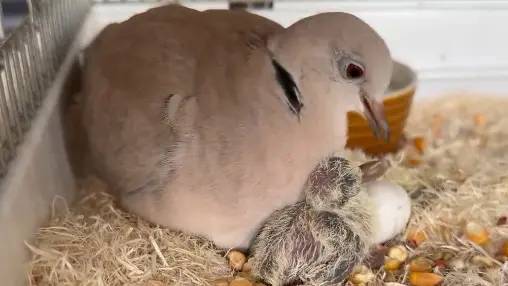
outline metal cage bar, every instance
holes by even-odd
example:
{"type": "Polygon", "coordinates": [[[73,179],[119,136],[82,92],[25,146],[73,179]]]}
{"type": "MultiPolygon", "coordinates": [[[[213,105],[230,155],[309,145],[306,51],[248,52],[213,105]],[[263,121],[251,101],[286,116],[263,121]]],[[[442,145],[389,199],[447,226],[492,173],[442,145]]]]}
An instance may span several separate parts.
{"type": "Polygon", "coordinates": [[[22,25],[0,42],[0,178],[7,172],[8,164],[15,156],[17,146],[22,140],[24,133],[29,129],[31,122],[43,100],[45,95],[68,51],[70,45],[88,11],[92,4],[92,0],[28,0],[30,13],[22,25]]]}

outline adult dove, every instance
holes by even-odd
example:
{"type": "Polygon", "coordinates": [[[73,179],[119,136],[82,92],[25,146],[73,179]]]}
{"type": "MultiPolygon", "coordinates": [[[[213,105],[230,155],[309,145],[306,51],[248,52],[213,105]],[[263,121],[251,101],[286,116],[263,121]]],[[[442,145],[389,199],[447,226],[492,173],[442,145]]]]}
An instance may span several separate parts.
{"type": "Polygon", "coordinates": [[[265,219],[276,210],[302,200],[304,184],[314,168],[330,155],[344,149],[347,129],[346,113],[354,110],[363,112],[377,136],[388,138],[389,132],[380,101],[391,77],[392,61],[386,44],[370,26],[355,16],[345,13],[325,13],[303,18],[286,29],[268,19],[245,12],[213,10],[201,12],[175,5],[157,7],[123,22],[106,27],[87,50],[84,74],[84,124],[87,135],[91,161],[96,173],[110,185],[125,208],[154,223],[174,229],[205,236],[224,248],[247,248],[265,219]]]}

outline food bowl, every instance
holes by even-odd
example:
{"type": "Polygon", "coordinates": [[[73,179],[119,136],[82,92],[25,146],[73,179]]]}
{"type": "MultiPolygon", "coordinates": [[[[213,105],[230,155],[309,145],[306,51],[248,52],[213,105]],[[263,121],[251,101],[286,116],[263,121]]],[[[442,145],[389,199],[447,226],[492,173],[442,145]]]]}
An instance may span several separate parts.
{"type": "Polygon", "coordinates": [[[386,116],[390,130],[391,135],[388,142],[375,137],[366,120],[359,112],[349,112],[347,116],[348,118],[348,138],[346,147],[350,149],[360,149],[370,155],[381,155],[397,151],[403,138],[403,132],[410,110],[413,98],[416,88],[416,82],[417,80],[415,72],[409,67],[399,62],[395,61],[391,80],[383,101],[386,116]]]}

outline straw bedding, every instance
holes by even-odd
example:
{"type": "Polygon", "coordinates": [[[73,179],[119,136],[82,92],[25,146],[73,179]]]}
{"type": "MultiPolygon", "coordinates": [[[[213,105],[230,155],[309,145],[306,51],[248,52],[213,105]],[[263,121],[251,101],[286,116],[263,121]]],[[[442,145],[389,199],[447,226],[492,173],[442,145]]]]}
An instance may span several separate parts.
{"type": "MultiPolygon", "coordinates": [[[[432,271],[444,277],[443,285],[502,285],[508,282],[508,265],[504,256],[500,254],[501,244],[508,239],[508,226],[505,219],[508,214],[508,115],[508,100],[477,95],[445,97],[436,101],[415,105],[406,129],[408,137],[422,136],[426,141],[424,153],[418,156],[410,147],[397,154],[390,156],[393,166],[384,177],[401,185],[409,192],[413,202],[412,216],[406,232],[390,243],[405,245],[410,257],[424,256],[438,262],[432,271]],[[482,247],[472,242],[463,233],[467,222],[474,222],[486,228],[490,241],[482,247]],[[426,240],[416,247],[405,238],[416,230],[425,234],[426,240]]],[[[33,242],[26,244],[34,255],[29,265],[28,275],[32,285],[208,285],[217,278],[233,276],[221,251],[214,248],[211,243],[203,239],[157,227],[119,209],[110,196],[104,193],[105,186],[92,179],[82,184],[82,198],[62,214],[53,216],[47,226],[40,229],[33,242]]],[[[399,270],[388,272],[381,267],[372,269],[376,278],[369,284],[380,285],[387,281],[409,285],[409,267],[402,265],[399,270]]],[[[351,160],[360,162],[366,158],[359,152],[347,152],[351,160]]],[[[371,267],[380,267],[370,262],[371,267]]]]}

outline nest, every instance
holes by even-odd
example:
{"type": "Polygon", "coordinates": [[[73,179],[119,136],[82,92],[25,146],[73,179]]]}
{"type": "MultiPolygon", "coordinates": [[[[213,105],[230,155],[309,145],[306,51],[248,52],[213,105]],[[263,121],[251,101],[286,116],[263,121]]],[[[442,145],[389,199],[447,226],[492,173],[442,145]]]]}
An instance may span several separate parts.
{"type": "MultiPolygon", "coordinates": [[[[396,270],[388,271],[381,265],[369,265],[373,277],[367,285],[382,285],[386,281],[409,285],[410,268],[408,263],[415,257],[425,257],[435,262],[432,271],[443,278],[442,285],[501,285],[508,282],[508,263],[500,248],[508,239],[508,226],[505,219],[508,214],[508,135],[508,100],[475,95],[469,96],[444,97],[436,101],[414,105],[407,127],[408,146],[398,153],[389,156],[393,166],[384,177],[407,189],[413,203],[412,215],[406,231],[389,244],[403,245],[410,257],[396,270]],[[486,228],[489,242],[481,245],[470,240],[464,232],[465,226],[469,221],[486,228]],[[407,238],[416,231],[423,233],[425,239],[416,244],[407,238]],[[415,135],[421,141],[414,147],[415,135]]],[[[230,279],[236,274],[231,271],[222,252],[214,247],[212,243],[201,238],[160,228],[121,210],[99,182],[91,180],[83,188],[83,197],[68,210],[51,218],[47,227],[41,228],[32,244],[26,244],[33,254],[28,273],[32,285],[208,285],[220,278],[230,279]]],[[[367,159],[360,151],[350,151],[347,155],[353,162],[367,159]]]]}

